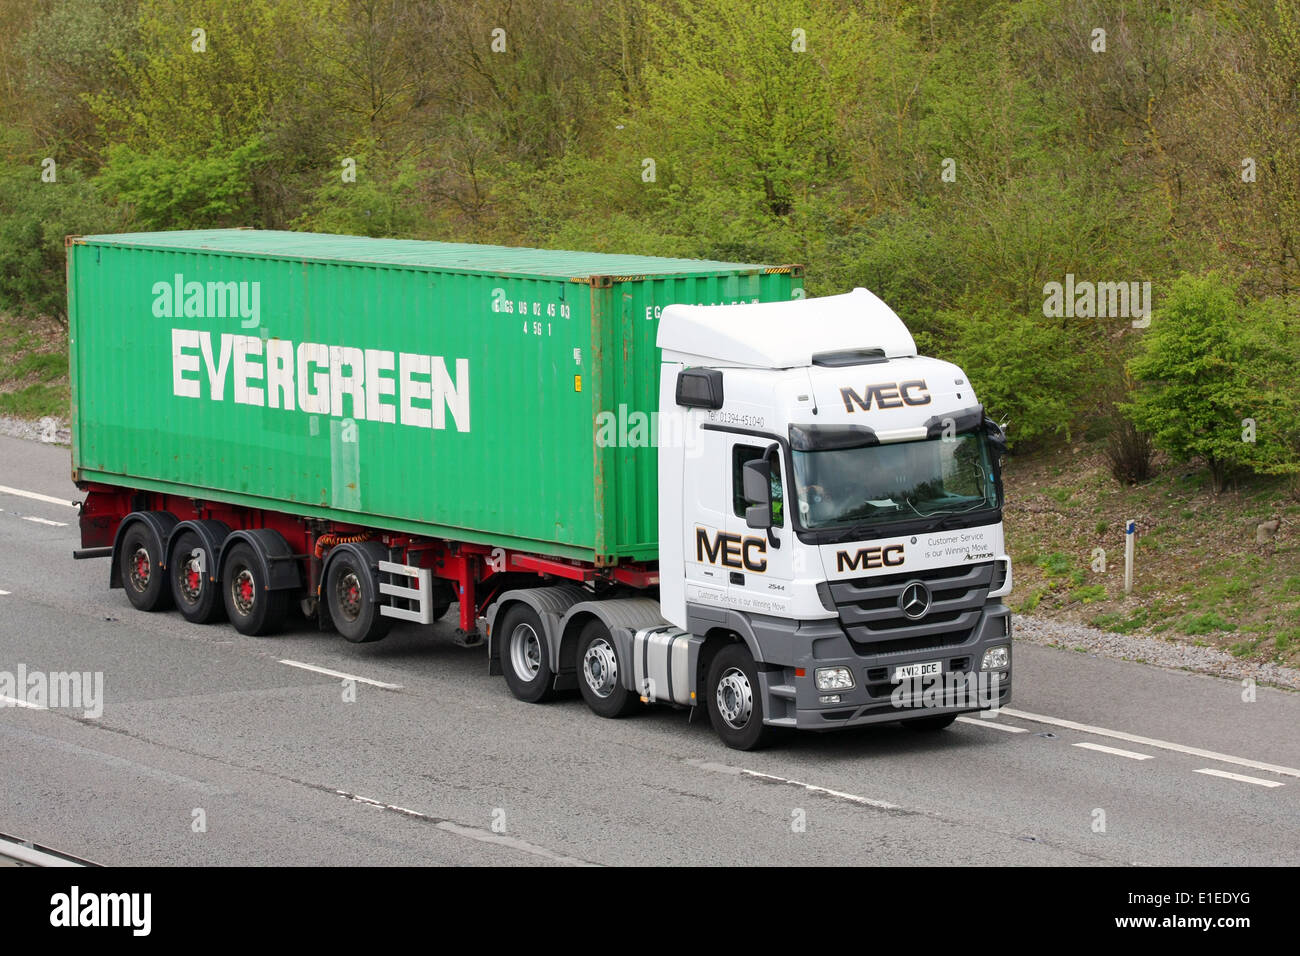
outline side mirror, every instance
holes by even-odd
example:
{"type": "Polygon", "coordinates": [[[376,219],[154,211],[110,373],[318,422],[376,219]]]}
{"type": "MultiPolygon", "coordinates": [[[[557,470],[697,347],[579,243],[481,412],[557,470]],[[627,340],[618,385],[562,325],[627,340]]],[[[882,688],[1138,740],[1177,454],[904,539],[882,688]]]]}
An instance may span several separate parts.
{"type": "Polygon", "coordinates": [[[746,509],[746,523],[748,527],[767,529],[772,528],[771,475],[771,468],[767,459],[758,459],[744,463],[742,475],[744,497],[749,505],[746,509]]]}
{"type": "Polygon", "coordinates": [[[992,419],[986,417],[983,422],[984,430],[990,444],[998,457],[1006,456],[1007,444],[1005,431],[992,419]]]}

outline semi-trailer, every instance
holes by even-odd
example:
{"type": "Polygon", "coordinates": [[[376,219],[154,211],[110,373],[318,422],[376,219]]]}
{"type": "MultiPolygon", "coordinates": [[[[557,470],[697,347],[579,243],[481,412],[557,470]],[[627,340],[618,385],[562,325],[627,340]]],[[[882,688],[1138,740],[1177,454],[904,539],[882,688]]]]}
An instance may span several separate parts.
{"type": "Polygon", "coordinates": [[[999,708],[1010,700],[1012,574],[1002,535],[1001,429],[986,415],[962,369],[921,355],[899,316],[867,290],[807,299],[799,267],[237,229],[69,237],[68,264],[74,479],[82,491],[79,557],[109,557],[109,582],[143,612],[174,608],[195,624],[228,619],[241,634],[272,635],[297,613],[357,644],[381,639],[395,622],[433,623],[457,605],[456,640],[485,647],[488,665],[520,700],[539,702],[575,687],[596,714],[618,718],[650,703],[704,709],[724,743],[744,750],[765,744],[777,728],[830,730],[886,721],[938,730],[964,712],[999,708]]]}

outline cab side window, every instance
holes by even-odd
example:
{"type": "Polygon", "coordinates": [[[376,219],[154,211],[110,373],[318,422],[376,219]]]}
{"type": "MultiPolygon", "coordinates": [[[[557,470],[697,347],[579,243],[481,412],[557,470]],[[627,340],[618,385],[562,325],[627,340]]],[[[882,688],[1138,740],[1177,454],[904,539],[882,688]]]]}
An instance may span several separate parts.
{"type": "MultiPolygon", "coordinates": [[[[743,493],[743,467],[745,463],[763,458],[765,447],[738,444],[733,447],[732,461],[733,495],[733,510],[737,517],[744,517],[748,504],[743,493]]],[[[783,493],[779,462],[773,462],[774,468],[771,478],[771,486],[773,522],[776,527],[784,526],[783,493]]]]}

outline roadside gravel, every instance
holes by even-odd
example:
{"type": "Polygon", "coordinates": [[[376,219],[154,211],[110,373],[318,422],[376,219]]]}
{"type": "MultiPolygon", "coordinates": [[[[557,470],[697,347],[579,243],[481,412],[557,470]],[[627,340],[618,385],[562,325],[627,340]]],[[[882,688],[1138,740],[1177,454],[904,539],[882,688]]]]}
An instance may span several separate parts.
{"type": "Polygon", "coordinates": [[[1220,649],[1195,645],[1183,641],[1112,633],[1073,623],[1049,620],[1034,616],[1016,615],[1014,619],[1014,639],[1041,645],[1083,650],[1102,656],[1197,672],[1238,680],[1250,678],[1258,683],[1300,691],[1300,670],[1271,663],[1239,659],[1220,649]]]}
{"type": "Polygon", "coordinates": [[[0,416],[0,435],[53,444],[70,444],[71,438],[69,423],[63,420],[49,417],[34,421],[4,416],[0,416]]]}

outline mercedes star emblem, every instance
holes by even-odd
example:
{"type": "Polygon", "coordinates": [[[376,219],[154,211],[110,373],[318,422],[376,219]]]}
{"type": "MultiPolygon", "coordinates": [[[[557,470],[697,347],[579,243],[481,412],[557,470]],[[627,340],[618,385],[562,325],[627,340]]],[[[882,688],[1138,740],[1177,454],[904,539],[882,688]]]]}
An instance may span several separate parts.
{"type": "Polygon", "coordinates": [[[926,585],[920,582],[910,582],[904,588],[900,596],[899,605],[906,617],[913,620],[923,617],[929,609],[931,600],[931,595],[926,585]]]}

